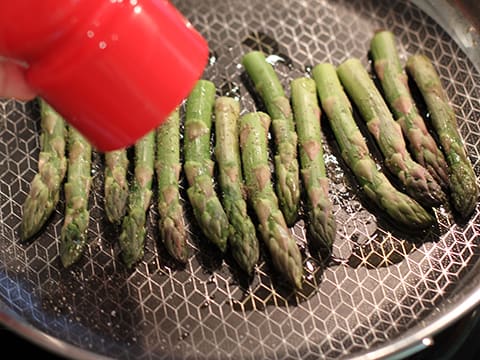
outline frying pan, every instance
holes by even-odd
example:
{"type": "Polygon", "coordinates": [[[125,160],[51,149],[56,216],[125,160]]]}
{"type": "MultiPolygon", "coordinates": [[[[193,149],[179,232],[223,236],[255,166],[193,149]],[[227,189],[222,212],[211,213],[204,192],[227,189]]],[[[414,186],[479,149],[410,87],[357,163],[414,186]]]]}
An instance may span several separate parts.
{"type": "MultiPolygon", "coordinates": [[[[127,270],[119,259],[118,229],[108,224],[103,209],[103,156],[96,152],[93,158],[93,191],[90,198],[91,216],[88,233],[89,245],[81,260],[69,270],[63,269],[58,256],[58,240],[63,218],[63,198],[42,233],[30,244],[19,244],[17,231],[22,214],[21,208],[36,170],[39,147],[39,113],[36,103],[5,100],[0,103],[0,208],[0,318],[3,323],[25,338],[64,356],[81,359],[103,358],[142,359],[298,358],[307,359],[402,358],[428,345],[434,335],[477,306],[480,301],[480,217],[478,208],[467,221],[457,220],[447,206],[435,210],[437,225],[425,233],[413,233],[394,227],[374,205],[366,201],[340,156],[327,122],[322,121],[325,157],[338,226],[332,259],[328,261],[308,250],[303,218],[291,229],[303,254],[305,274],[303,290],[295,293],[282,286],[282,280],[273,269],[265,248],[253,278],[246,278],[228,255],[222,256],[202,237],[185,200],[185,212],[189,234],[190,259],[184,268],[172,262],[158,238],[155,198],[149,210],[145,257],[133,270],[127,270]]],[[[374,31],[381,28],[392,30],[396,35],[402,62],[410,54],[420,50],[433,59],[458,117],[459,126],[477,175],[479,171],[480,111],[480,59],[475,30],[453,4],[445,1],[337,1],[273,0],[213,1],[178,0],[174,3],[209,41],[211,54],[204,77],[215,82],[219,95],[229,95],[241,99],[242,112],[262,110],[262,105],[251,91],[240,63],[241,56],[250,49],[260,49],[269,54],[286,90],[291,79],[307,74],[316,63],[328,61],[336,65],[350,56],[359,57],[368,68],[368,45],[374,31]]]]}

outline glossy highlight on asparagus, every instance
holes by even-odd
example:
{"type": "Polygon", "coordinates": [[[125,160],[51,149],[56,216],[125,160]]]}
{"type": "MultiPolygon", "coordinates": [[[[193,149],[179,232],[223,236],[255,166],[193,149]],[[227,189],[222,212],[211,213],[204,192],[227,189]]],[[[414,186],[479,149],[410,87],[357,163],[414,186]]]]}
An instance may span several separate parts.
{"type": "Polygon", "coordinates": [[[479,190],[475,173],[472,165],[467,155],[461,135],[459,131],[455,112],[449,102],[439,76],[431,60],[424,55],[418,54],[410,57],[407,61],[406,67],[408,72],[412,77],[420,90],[427,105],[430,115],[431,122],[437,134],[445,154],[449,169],[450,187],[453,206],[460,215],[465,218],[469,216],[473,211],[478,201],[479,190]]]}
{"type": "Polygon", "coordinates": [[[279,201],[280,207],[285,217],[288,226],[292,226],[297,221],[300,197],[299,166],[297,156],[297,138],[290,101],[285,95],[284,90],[272,65],[267,62],[263,53],[259,51],[251,51],[242,57],[242,63],[253,82],[256,90],[260,95],[264,102],[268,112],[272,120],[272,130],[276,147],[274,159],[276,180],[276,191],[279,201]]]}
{"type": "Polygon", "coordinates": [[[225,252],[230,231],[229,221],[214,188],[214,163],[211,159],[210,139],[212,124],[212,115],[215,99],[215,85],[207,80],[199,80],[187,99],[185,122],[184,155],[185,160],[184,168],[189,186],[187,192],[196,219],[204,235],[223,252],[225,252]]]}
{"type": "Polygon", "coordinates": [[[350,102],[343,89],[333,65],[325,63],[314,66],[313,73],[322,107],[326,114],[339,146],[343,158],[358,180],[366,195],[388,214],[393,221],[403,226],[411,228],[425,228],[433,224],[434,219],[421,205],[407,195],[397,190],[383,173],[378,170],[377,165],[371,157],[365,140],[354,119],[350,102]]]}
{"type": "Polygon", "coordinates": [[[433,137],[429,132],[423,119],[419,113],[411,94],[408,84],[408,77],[401,64],[395,42],[395,38],[392,32],[384,30],[375,33],[370,46],[375,71],[384,92],[387,103],[392,111],[396,121],[400,124],[404,135],[408,142],[409,147],[414,158],[419,164],[426,168],[429,172],[442,187],[443,189],[447,189],[449,184],[448,171],[448,166],[444,156],[433,137]]]}
{"type": "Polygon", "coordinates": [[[308,218],[307,225],[308,239],[315,248],[327,248],[330,252],[336,235],[336,222],[333,210],[333,205],[329,197],[329,181],[327,177],[323,155],[322,135],[320,125],[321,110],[318,104],[315,80],[303,77],[291,81],[291,94],[295,120],[299,143],[301,173],[307,196],[308,208],[307,212],[308,218]]]}
{"type": "Polygon", "coordinates": [[[394,119],[383,98],[362,64],[357,58],[350,58],[337,67],[337,74],[346,91],[361,113],[362,117],[384,156],[387,168],[400,180],[408,194],[423,205],[428,207],[437,206],[446,201],[446,197],[440,186],[426,169],[413,160],[407,149],[400,125],[394,119]]]}
{"type": "Polygon", "coordinates": [[[274,265],[277,271],[284,276],[287,282],[298,289],[301,288],[303,272],[301,253],[291,233],[288,228],[283,213],[279,210],[278,200],[271,182],[271,173],[268,158],[268,145],[267,136],[270,123],[270,115],[260,112],[244,114],[240,119],[240,142],[242,162],[249,201],[257,216],[259,230],[263,240],[267,246],[274,265]]]}
{"type": "Polygon", "coordinates": [[[23,212],[20,227],[20,241],[26,241],[32,238],[46,223],[55,209],[58,203],[62,184],[66,173],[67,165],[67,161],[65,153],[66,143],[66,133],[67,131],[64,119],[43,99],[38,99],[41,113],[41,127],[40,144],[41,148],[38,160],[38,171],[31,182],[29,193],[23,205],[23,212]]]}

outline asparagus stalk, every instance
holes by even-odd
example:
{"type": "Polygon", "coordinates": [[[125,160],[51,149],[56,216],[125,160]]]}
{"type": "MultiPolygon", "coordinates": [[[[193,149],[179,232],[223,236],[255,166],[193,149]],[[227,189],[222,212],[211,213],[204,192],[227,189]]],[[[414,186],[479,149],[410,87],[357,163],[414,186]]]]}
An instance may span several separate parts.
{"type": "Polygon", "coordinates": [[[352,58],[342,63],[337,69],[338,75],[346,91],[355,103],[385,158],[385,163],[388,169],[399,178],[409,195],[427,207],[439,205],[447,199],[440,186],[426,169],[414,161],[407,150],[405,141],[399,124],[395,122],[385,102],[366,70],[358,59],[352,58]]]}
{"type": "Polygon", "coordinates": [[[477,203],[479,190],[476,181],[476,176],[471,163],[466,153],[460,132],[457,125],[456,115],[448,100],[447,96],[443,88],[438,74],[430,60],[424,55],[419,54],[410,57],[407,62],[406,68],[418,86],[424,98],[430,113],[431,121],[444,151],[449,168],[449,173],[451,196],[454,207],[462,217],[468,217],[473,211],[477,203]]]}
{"type": "Polygon", "coordinates": [[[329,198],[329,186],[323,156],[320,122],[321,111],[318,104],[315,81],[309,78],[299,78],[291,81],[291,96],[299,142],[300,161],[302,178],[307,194],[309,220],[307,224],[309,239],[316,248],[326,248],[330,251],[336,234],[336,221],[333,212],[333,205],[329,198]]]}
{"type": "Polygon", "coordinates": [[[243,56],[242,62],[256,89],[260,95],[264,102],[268,112],[272,120],[272,126],[276,150],[274,158],[276,179],[276,190],[279,201],[280,207],[285,217],[288,226],[292,226],[295,222],[297,218],[300,198],[299,177],[299,168],[297,156],[297,137],[291,108],[289,100],[285,95],[284,90],[272,66],[267,62],[263,53],[259,51],[252,51],[243,56]]]}
{"type": "Polygon", "coordinates": [[[239,102],[232,98],[226,97],[218,97],[215,103],[215,126],[216,138],[215,153],[219,168],[219,181],[223,196],[221,200],[230,223],[232,232],[229,238],[229,242],[233,256],[236,261],[247,273],[251,273],[259,258],[259,246],[255,227],[247,213],[247,205],[242,193],[243,176],[241,167],[240,152],[238,137],[238,120],[240,112],[240,107],[239,102]]]}
{"type": "Polygon", "coordinates": [[[151,131],[135,143],[134,148],[135,153],[134,166],[134,176],[129,195],[127,208],[127,212],[122,221],[122,231],[119,238],[119,242],[122,252],[122,257],[126,266],[130,268],[144,256],[144,243],[146,232],[146,215],[150,203],[152,192],[152,181],[154,169],[155,151],[155,131],[151,131]]]}
{"type": "Polygon", "coordinates": [[[402,67],[397,50],[393,33],[389,31],[379,31],[374,36],[371,42],[371,52],[374,64],[375,71],[383,89],[387,102],[391,109],[396,120],[401,126],[404,136],[408,141],[411,152],[416,161],[421,165],[426,168],[429,172],[442,187],[444,189],[448,189],[448,166],[443,154],[437,145],[435,140],[429,132],[422,117],[420,116],[409,89],[407,75],[402,67]]]}
{"type": "Polygon", "coordinates": [[[53,212],[58,202],[62,183],[66,172],[67,164],[65,153],[65,145],[66,129],[64,119],[52,108],[43,99],[39,99],[41,114],[41,135],[40,139],[41,149],[38,162],[38,172],[34,177],[30,185],[30,191],[23,205],[23,214],[20,226],[20,237],[21,241],[26,241],[33,237],[45,224],[53,212]]]}
{"type": "Polygon", "coordinates": [[[77,130],[70,126],[68,136],[68,164],[67,181],[64,187],[66,205],[64,222],[61,230],[60,251],[60,257],[64,267],[68,267],[75,263],[81,256],[86,246],[88,225],[89,221],[89,213],[88,202],[91,184],[91,162],[92,148],[90,144],[77,130]]]}
{"type": "Polygon", "coordinates": [[[277,271],[285,276],[288,282],[297,288],[301,288],[302,275],[303,271],[301,254],[298,247],[287,226],[284,216],[279,208],[277,197],[272,186],[270,168],[268,158],[267,136],[270,123],[270,118],[267,114],[260,112],[244,114],[240,119],[240,143],[243,168],[249,201],[256,213],[259,224],[259,231],[270,253],[274,265],[277,271]]]}
{"type": "Polygon", "coordinates": [[[183,213],[183,208],[180,201],[179,190],[179,178],[181,169],[180,156],[180,121],[179,110],[177,107],[170,115],[162,125],[158,128],[156,133],[157,139],[157,146],[155,167],[157,176],[159,221],[158,225],[160,232],[161,238],[167,250],[172,257],[184,264],[188,258],[187,238],[183,213]]]}
{"type": "Polygon", "coordinates": [[[126,212],[126,208],[128,199],[128,183],[127,179],[128,163],[127,153],[126,149],[120,149],[105,153],[105,178],[104,183],[105,209],[108,220],[113,223],[120,223],[126,212]]]}
{"type": "Polygon", "coordinates": [[[213,175],[214,164],[210,157],[210,139],[212,123],[212,115],[215,99],[215,86],[212,82],[205,80],[199,80],[187,99],[185,125],[184,152],[185,163],[184,168],[189,186],[187,192],[196,219],[205,236],[223,252],[226,250],[227,242],[230,232],[228,219],[214,188],[213,175]]]}
{"type": "Polygon", "coordinates": [[[353,117],[351,105],[340,83],[333,65],[326,63],[315,66],[313,70],[313,76],[315,80],[322,107],[326,114],[339,146],[343,158],[358,180],[366,195],[390,216],[395,221],[410,228],[424,228],[430,226],[433,222],[433,218],[422,206],[405,194],[397,190],[383,173],[379,171],[374,160],[370,157],[367,145],[353,117]]]}

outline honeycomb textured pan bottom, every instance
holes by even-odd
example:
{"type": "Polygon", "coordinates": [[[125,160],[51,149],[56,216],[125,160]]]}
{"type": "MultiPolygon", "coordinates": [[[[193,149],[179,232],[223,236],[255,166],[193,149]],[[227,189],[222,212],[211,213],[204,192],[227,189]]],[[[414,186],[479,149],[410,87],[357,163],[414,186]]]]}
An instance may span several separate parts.
{"type": "MultiPolygon", "coordinates": [[[[378,209],[366,201],[340,157],[331,130],[323,121],[325,157],[338,226],[333,260],[326,263],[307,249],[303,219],[292,230],[304,256],[305,281],[302,291],[296,294],[281,286],[284,282],[273,270],[265,248],[253,278],[249,279],[243,275],[229,255],[223,257],[201,236],[188,203],[185,208],[189,234],[190,259],[184,267],[174,264],[159,240],[154,198],[148,214],[149,225],[144,260],[133,270],[126,270],[119,256],[118,230],[107,222],[103,208],[103,156],[95,152],[88,248],[79,262],[67,271],[60,266],[58,240],[63,219],[64,196],[44,231],[31,244],[18,244],[18,233],[22,205],[36,170],[39,147],[39,112],[35,102],[23,103],[5,99],[0,105],[0,300],[18,317],[42,332],[96,354],[128,359],[179,358],[197,359],[254,358],[275,358],[330,359],[347,358],[378,349],[438,319],[461,298],[470,286],[478,284],[480,218],[477,209],[467,222],[459,223],[447,207],[436,210],[437,226],[425,233],[408,233],[392,227],[378,209]]],[[[243,113],[263,107],[251,93],[239,59],[250,49],[260,49],[271,55],[280,78],[288,93],[290,79],[307,74],[315,64],[322,62],[337,64],[351,56],[359,57],[369,69],[368,46],[374,31],[383,28],[392,30],[396,36],[402,61],[417,51],[423,51],[434,61],[455,111],[468,152],[478,174],[479,159],[480,77],[466,56],[442,28],[412,4],[404,1],[230,1],[174,1],[179,9],[208,40],[211,49],[210,60],[203,77],[216,83],[219,94],[240,98],[243,113]]]]}

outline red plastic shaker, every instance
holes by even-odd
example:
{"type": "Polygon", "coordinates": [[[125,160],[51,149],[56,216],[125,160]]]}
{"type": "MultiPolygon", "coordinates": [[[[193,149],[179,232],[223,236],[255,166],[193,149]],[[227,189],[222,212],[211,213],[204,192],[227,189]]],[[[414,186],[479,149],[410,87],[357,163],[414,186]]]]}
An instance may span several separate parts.
{"type": "Polygon", "coordinates": [[[208,57],[208,46],[205,40],[168,0],[15,0],[2,2],[0,6],[0,55],[26,63],[26,76],[30,85],[48,102],[101,151],[107,151],[131,145],[142,136],[160,125],[170,112],[186,98],[196,82],[201,76],[208,57]]]}

